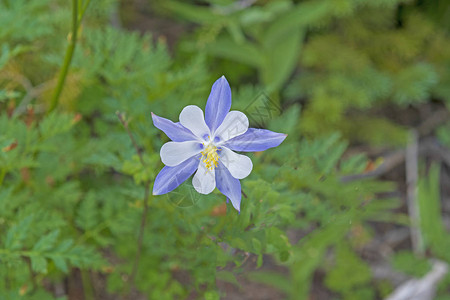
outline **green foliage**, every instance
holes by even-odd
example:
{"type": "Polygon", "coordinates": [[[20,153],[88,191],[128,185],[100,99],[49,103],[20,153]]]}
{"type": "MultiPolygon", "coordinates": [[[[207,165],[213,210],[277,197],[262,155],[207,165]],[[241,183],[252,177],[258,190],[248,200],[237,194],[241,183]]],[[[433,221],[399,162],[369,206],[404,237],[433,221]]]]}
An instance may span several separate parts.
{"type": "MultiPolygon", "coordinates": [[[[91,1],[78,33],[77,45],[57,110],[47,112],[64,57],[70,30],[70,4],[60,0],[0,0],[0,188],[0,299],[57,299],[48,291],[78,269],[82,273],[85,298],[93,297],[93,273],[104,279],[107,291],[120,298],[135,291],[150,299],[220,299],[223,292],[218,290],[216,280],[243,286],[238,276],[278,289],[291,299],[308,299],[316,275],[325,273],[323,285],[339,299],[374,299],[377,291],[388,291],[391,287],[372,278],[369,264],[361,258],[362,249],[372,239],[374,223],[407,224],[405,216],[397,211],[402,202],[382,196],[396,188],[392,183],[375,179],[345,180],[346,176],[365,173],[372,163],[364,154],[350,155],[349,146],[354,141],[383,146],[405,144],[405,128],[375,114],[386,105],[407,106],[428,102],[431,98],[443,101],[450,100],[448,40],[445,18],[430,19],[430,15],[440,15],[432,9],[420,11],[414,3],[399,1],[342,0],[338,1],[260,1],[247,7],[236,1],[210,1],[201,4],[191,1],[162,1],[155,4],[157,8],[199,26],[190,34],[183,36],[171,55],[163,39],[149,33],[141,34],[114,27],[108,23],[118,15],[119,2],[111,0],[91,1]],[[197,194],[190,179],[168,195],[154,196],[148,190],[162,166],[158,149],[169,139],[152,125],[151,111],[177,122],[181,109],[190,103],[204,107],[212,82],[220,72],[230,79],[233,92],[233,109],[245,111],[253,125],[288,134],[281,146],[261,153],[249,154],[253,162],[253,173],[242,181],[243,199],[239,215],[217,190],[208,195],[197,194]],[[117,118],[116,112],[121,112],[142,156],[143,164],[126,130],[117,118]],[[264,270],[268,260],[284,270],[264,270]],[[147,211],[145,226],[142,222],[143,211],[147,211]],[[135,271],[135,259],[139,252],[139,260],[135,271]]],[[[425,246],[435,256],[448,261],[449,237],[443,226],[440,204],[437,167],[432,167],[429,175],[420,180],[418,201],[425,246]]],[[[421,276],[427,267],[424,261],[408,253],[398,253],[391,258],[393,266],[410,275],[421,276]]],[[[442,142],[449,142],[445,125],[437,134],[442,142]]]]}
{"type": "Polygon", "coordinates": [[[22,0],[16,0],[14,1],[6,0],[1,2],[0,3],[0,18],[1,22],[0,25],[3,29],[0,34],[0,41],[12,40],[16,41],[29,42],[35,38],[39,38],[52,32],[51,24],[47,20],[49,19],[45,17],[50,1],[48,0],[34,0],[30,1],[22,0]],[[22,18],[23,15],[31,15],[35,18],[22,18]]]}
{"type": "MultiPolygon", "coordinates": [[[[397,14],[398,5],[404,1],[366,1],[354,0],[332,1],[305,1],[294,4],[290,1],[269,1],[259,5],[244,7],[226,1],[219,3],[213,1],[207,6],[171,0],[159,4],[164,9],[188,21],[201,25],[193,39],[183,41],[181,48],[190,51],[202,51],[213,57],[245,65],[258,72],[260,82],[275,100],[279,102],[279,93],[288,84],[285,94],[290,99],[308,98],[309,102],[302,123],[304,133],[313,135],[329,133],[331,128],[337,128],[353,139],[378,145],[386,132],[396,132],[387,138],[390,144],[396,145],[405,143],[405,136],[401,128],[391,122],[364,115],[365,125],[364,132],[383,123],[385,128],[373,134],[353,134],[352,130],[360,127],[361,113],[370,108],[384,105],[389,101],[400,106],[422,103],[436,96],[447,102],[450,95],[448,88],[449,69],[448,64],[450,58],[445,50],[449,46],[449,42],[432,17],[411,7],[397,14]],[[296,62],[300,62],[301,71],[290,81],[296,62]],[[348,112],[357,108],[357,113],[348,118],[348,112]],[[395,24],[395,16],[400,17],[401,27],[395,24]]],[[[245,72],[236,75],[230,70],[233,79],[237,81],[245,72]]]]}
{"type": "Polygon", "coordinates": [[[427,178],[424,178],[419,181],[418,192],[419,227],[424,240],[424,247],[429,248],[434,254],[442,259],[449,261],[450,259],[450,254],[444,249],[448,249],[450,242],[450,235],[446,231],[441,214],[441,210],[439,184],[439,168],[437,165],[433,165],[427,178]]]}
{"type": "Polygon", "coordinates": [[[278,273],[272,272],[268,272],[261,271],[257,272],[252,272],[247,274],[247,276],[251,281],[262,283],[271,286],[273,286],[279,290],[288,293],[290,292],[291,288],[289,281],[289,279],[285,276],[278,273]]]}
{"type": "Polygon", "coordinates": [[[392,260],[392,264],[394,268],[406,274],[419,278],[424,276],[431,268],[429,261],[422,257],[418,257],[411,252],[407,251],[400,251],[393,256],[392,260]]]}
{"type": "Polygon", "coordinates": [[[448,123],[447,123],[437,129],[437,136],[440,142],[447,147],[450,147],[450,124],[448,123]]]}
{"type": "MultiPolygon", "coordinates": [[[[235,11],[213,6],[209,8],[203,8],[193,5],[176,1],[166,1],[163,6],[169,10],[192,22],[199,23],[205,27],[204,32],[201,32],[197,43],[187,43],[184,47],[197,51],[199,49],[211,55],[224,58],[250,66],[258,71],[261,82],[267,87],[270,92],[278,92],[293,71],[305,32],[301,24],[297,24],[300,19],[295,15],[291,17],[292,21],[286,24],[287,20],[286,14],[293,9],[293,4],[289,1],[278,1],[269,3],[263,7],[257,6],[235,11]],[[214,36],[223,31],[218,37],[214,36]]],[[[302,9],[298,6],[297,10],[302,9]]]]}
{"type": "MultiPolygon", "coordinates": [[[[368,266],[350,252],[349,247],[353,247],[350,236],[348,241],[345,237],[356,229],[366,231],[364,222],[368,220],[382,220],[383,212],[398,206],[399,202],[387,199],[372,201],[375,193],[392,189],[391,185],[377,182],[365,181],[342,183],[340,179],[341,172],[336,165],[341,159],[342,154],[346,147],[344,143],[340,142],[338,134],[311,142],[305,141],[300,144],[298,169],[287,168],[283,167],[280,171],[280,175],[292,187],[306,192],[300,204],[304,217],[294,223],[301,228],[308,228],[313,224],[319,225],[293,248],[292,263],[290,267],[293,278],[292,289],[290,293],[291,298],[307,299],[308,289],[315,270],[324,266],[324,257],[328,249],[337,245],[341,252],[336,257],[337,261],[336,270],[330,274],[338,274],[352,270],[357,273],[361,272],[355,282],[355,286],[360,278],[367,278],[367,272],[368,266]],[[344,259],[341,255],[347,255],[344,259]],[[353,263],[348,261],[353,259],[353,263]]],[[[349,281],[350,286],[345,286],[342,282],[338,283],[334,281],[337,275],[333,275],[329,281],[332,287],[342,293],[344,297],[350,297],[353,291],[353,284],[349,281]]],[[[371,290],[364,286],[358,286],[357,295],[371,298],[371,290]]],[[[351,173],[355,172],[368,162],[361,159],[360,163],[354,164],[354,169],[350,170],[347,162],[345,171],[351,173]]],[[[366,284],[368,279],[364,279],[366,284]]]]}
{"type": "MultiPolygon", "coordinates": [[[[404,15],[404,26],[396,28],[392,22],[397,6],[390,6],[386,8],[372,8],[366,7],[359,10],[358,14],[338,21],[334,28],[314,35],[305,47],[301,62],[306,69],[290,87],[290,97],[307,96],[311,98],[312,103],[308,110],[303,126],[304,130],[314,134],[326,131],[329,127],[352,128],[359,128],[358,118],[362,118],[356,113],[356,125],[353,118],[347,120],[345,114],[350,108],[365,109],[391,101],[401,106],[425,102],[435,94],[438,81],[438,72],[440,72],[441,80],[445,79],[448,70],[441,72],[442,62],[437,62],[435,55],[428,51],[428,39],[435,28],[430,21],[415,11],[404,15]],[[414,28],[421,28],[419,36],[414,28]],[[327,123],[322,123],[326,113],[327,123]]],[[[356,135],[357,140],[373,143],[372,135],[366,135],[365,139],[356,135]]],[[[431,43],[447,43],[438,35],[431,43]]],[[[378,128],[378,124],[368,120],[366,127],[378,128]]],[[[387,138],[392,143],[399,141],[398,137],[387,138]]],[[[381,132],[390,132],[390,130],[377,129],[381,132]]],[[[394,130],[398,130],[391,124],[394,130]]]]}
{"type": "Polygon", "coordinates": [[[354,253],[346,246],[338,245],[336,253],[336,266],[326,275],[325,284],[332,290],[343,294],[344,299],[373,299],[374,296],[368,285],[370,284],[371,274],[370,268],[354,253]],[[345,278],[345,280],[341,279],[345,278]]]}

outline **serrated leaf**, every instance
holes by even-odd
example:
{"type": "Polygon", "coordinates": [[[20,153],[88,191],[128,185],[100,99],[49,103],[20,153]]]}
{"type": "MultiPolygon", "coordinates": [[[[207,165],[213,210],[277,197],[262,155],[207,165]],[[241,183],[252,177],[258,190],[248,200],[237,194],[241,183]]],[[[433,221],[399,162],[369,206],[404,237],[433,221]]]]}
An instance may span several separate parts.
{"type": "Polygon", "coordinates": [[[224,271],[224,270],[216,273],[216,276],[218,280],[220,280],[228,282],[240,288],[241,288],[241,285],[234,274],[235,273],[233,273],[229,271],[224,271]]]}
{"type": "Polygon", "coordinates": [[[438,82],[438,76],[432,65],[421,63],[403,69],[401,72],[394,77],[394,100],[398,103],[404,105],[411,103],[420,103],[428,100],[429,99],[432,87],[438,82]]]}
{"type": "Polygon", "coordinates": [[[369,283],[371,278],[371,272],[369,266],[360,258],[346,245],[340,242],[337,248],[335,267],[326,275],[325,283],[332,290],[345,293],[350,292],[356,287],[369,283]],[[341,280],[345,277],[345,281],[341,280]]]}
{"type": "Polygon", "coordinates": [[[59,235],[59,230],[57,229],[40,238],[40,240],[34,245],[33,250],[34,251],[41,252],[45,252],[52,248],[53,248],[59,235]]]}
{"type": "Polygon", "coordinates": [[[57,268],[61,271],[65,273],[68,273],[68,268],[67,264],[63,258],[61,257],[52,257],[52,261],[54,262],[56,268],[57,268]]]}
{"type": "Polygon", "coordinates": [[[21,248],[23,245],[23,241],[26,239],[28,231],[32,223],[34,216],[35,215],[29,215],[22,220],[18,223],[12,226],[8,231],[6,235],[5,245],[4,245],[6,249],[12,250],[16,250],[21,248]]]}
{"type": "Polygon", "coordinates": [[[73,119],[73,115],[64,114],[60,114],[55,112],[50,114],[39,123],[39,126],[43,139],[47,139],[59,134],[66,132],[74,125],[73,119]]]}
{"type": "Polygon", "coordinates": [[[263,255],[261,254],[259,254],[257,258],[256,268],[260,268],[262,266],[263,262],[263,255]]]}
{"type": "Polygon", "coordinates": [[[255,253],[261,253],[262,251],[262,247],[261,243],[258,239],[254,238],[252,238],[252,244],[255,251],[255,253]]]}
{"type": "Polygon", "coordinates": [[[291,283],[289,279],[284,275],[279,273],[268,271],[260,271],[256,272],[250,272],[246,274],[247,279],[248,278],[252,281],[265,284],[274,287],[283,292],[287,294],[291,291],[291,283]]]}
{"type": "Polygon", "coordinates": [[[35,272],[42,273],[47,273],[47,261],[44,257],[40,256],[30,256],[31,264],[32,268],[35,272]]]}
{"type": "Polygon", "coordinates": [[[75,221],[78,227],[86,231],[91,229],[95,227],[98,222],[98,218],[99,218],[96,198],[96,194],[91,192],[86,195],[82,198],[81,202],[77,210],[77,217],[75,221]]]}
{"type": "Polygon", "coordinates": [[[73,240],[69,239],[63,241],[54,249],[58,252],[66,252],[73,244],[73,240]]]}

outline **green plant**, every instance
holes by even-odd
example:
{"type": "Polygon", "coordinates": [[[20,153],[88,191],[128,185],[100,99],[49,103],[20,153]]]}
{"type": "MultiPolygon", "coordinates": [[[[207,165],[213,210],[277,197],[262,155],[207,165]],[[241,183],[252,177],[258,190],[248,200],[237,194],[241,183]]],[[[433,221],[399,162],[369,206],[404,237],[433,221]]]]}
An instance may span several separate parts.
{"type": "MultiPolygon", "coordinates": [[[[375,299],[391,292],[393,285],[376,279],[370,272],[371,264],[363,254],[381,226],[409,226],[408,217],[401,213],[401,197],[388,197],[397,185],[373,177],[372,169],[379,164],[360,151],[355,155],[352,142],[400,146],[405,143],[405,128],[378,115],[387,105],[419,107],[433,100],[441,105],[448,100],[448,23],[428,0],[422,2],[345,0],[335,1],[257,1],[243,7],[240,2],[221,0],[199,2],[164,1],[154,6],[199,26],[194,33],[187,33],[170,53],[164,39],[110,26],[109,20],[120,13],[118,1],[0,0],[0,87],[0,299],[59,299],[54,290],[70,293],[65,281],[81,281],[79,291],[86,299],[141,296],[150,299],[220,299],[228,292],[217,282],[224,281],[245,291],[248,280],[271,286],[292,299],[307,299],[318,286],[337,299],[375,299]],[[242,182],[242,203],[239,215],[217,190],[207,195],[197,194],[189,179],[172,193],[157,196],[149,193],[161,164],[159,149],[169,139],[152,125],[151,111],[176,121],[183,106],[204,104],[214,79],[224,74],[232,81],[233,109],[244,111],[252,124],[289,135],[279,148],[250,154],[254,166],[251,175],[242,182]]],[[[444,228],[439,192],[439,167],[435,166],[419,181],[418,200],[424,246],[431,256],[448,261],[448,234],[444,228]]],[[[395,253],[385,259],[404,272],[418,277],[427,271],[422,258],[392,249],[395,253]],[[412,261],[420,264],[408,269],[412,261]]],[[[443,144],[449,141],[446,124],[436,134],[443,144]]],[[[438,296],[445,297],[446,289],[442,286],[438,296]]]]}

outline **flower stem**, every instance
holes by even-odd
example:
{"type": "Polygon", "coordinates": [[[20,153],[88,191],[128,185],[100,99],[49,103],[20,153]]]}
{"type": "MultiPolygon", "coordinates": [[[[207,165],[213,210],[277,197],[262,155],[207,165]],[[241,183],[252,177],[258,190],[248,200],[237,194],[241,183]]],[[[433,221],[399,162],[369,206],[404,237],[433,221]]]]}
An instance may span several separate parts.
{"type": "MultiPolygon", "coordinates": [[[[148,202],[149,198],[151,181],[146,179],[145,183],[144,206],[138,235],[137,248],[135,258],[130,276],[128,280],[128,291],[130,292],[136,276],[139,264],[140,256],[141,254],[144,235],[145,230],[148,211],[148,202]]],[[[117,115],[120,121],[126,130],[130,138],[141,163],[144,168],[146,165],[142,155],[142,152],[132,134],[128,126],[128,122],[124,118],[123,114],[117,111],[117,115]]]]}
{"type": "Polygon", "coordinates": [[[6,168],[5,168],[1,170],[0,173],[0,186],[1,186],[5,177],[6,173],[6,168]]]}
{"type": "Polygon", "coordinates": [[[90,1],[91,0],[87,0],[81,11],[79,13],[79,4],[81,8],[81,0],[72,0],[72,29],[71,34],[69,37],[69,43],[67,47],[63,64],[58,77],[58,81],[53,95],[51,101],[48,113],[52,112],[58,105],[59,101],[64,85],[76,46],[79,26],[90,1]]]}
{"type": "Polygon", "coordinates": [[[84,270],[81,271],[81,276],[83,288],[84,296],[85,300],[94,300],[94,294],[93,287],[91,281],[90,274],[88,271],[84,270]]]}
{"type": "Polygon", "coordinates": [[[79,1],[80,5],[78,20],[78,24],[80,24],[84,15],[89,4],[91,0],[86,0],[85,4],[83,5],[81,5],[81,0],[79,1]]]}

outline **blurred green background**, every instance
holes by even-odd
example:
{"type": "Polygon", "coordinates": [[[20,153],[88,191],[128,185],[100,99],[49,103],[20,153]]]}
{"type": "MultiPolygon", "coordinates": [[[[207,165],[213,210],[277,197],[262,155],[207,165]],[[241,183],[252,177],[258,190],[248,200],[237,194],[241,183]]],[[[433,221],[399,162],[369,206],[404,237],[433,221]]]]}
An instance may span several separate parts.
{"type": "Polygon", "coordinates": [[[450,276],[446,272],[450,257],[450,5],[447,0],[277,0],[186,0],[0,0],[0,299],[310,299],[410,299],[450,299],[450,276]],[[225,74],[233,93],[232,109],[246,112],[252,125],[290,134],[279,147],[250,155],[254,166],[252,174],[241,182],[244,195],[239,215],[217,190],[209,195],[196,194],[190,179],[168,195],[149,196],[154,178],[162,167],[158,150],[169,139],[152,125],[151,112],[175,121],[185,105],[194,104],[204,108],[213,81],[225,74]],[[392,294],[410,280],[418,280],[406,288],[408,297],[402,298],[392,294]],[[417,286],[422,286],[428,294],[412,298],[417,286]],[[136,139],[138,154],[130,138],[129,132],[136,139]]]}

